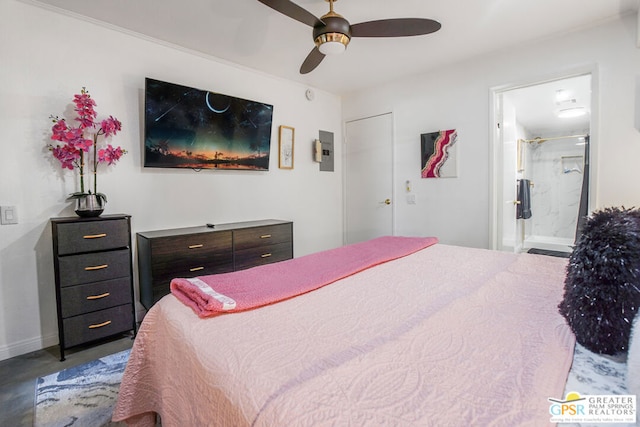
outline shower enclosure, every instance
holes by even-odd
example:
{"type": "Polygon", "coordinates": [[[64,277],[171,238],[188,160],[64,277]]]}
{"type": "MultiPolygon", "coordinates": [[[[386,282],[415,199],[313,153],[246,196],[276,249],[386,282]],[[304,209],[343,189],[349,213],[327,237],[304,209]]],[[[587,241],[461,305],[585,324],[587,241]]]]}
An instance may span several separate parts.
{"type": "Polygon", "coordinates": [[[530,203],[533,214],[529,220],[520,221],[520,239],[522,243],[522,251],[529,251],[533,249],[568,253],[575,242],[576,232],[580,218],[586,215],[581,206],[586,206],[586,200],[581,205],[581,199],[588,196],[588,192],[583,190],[583,186],[588,186],[588,163],[587,159],[589,135],[584,134],[549,138],[545,139],[539,138],[518,141],[520,160],[519,174],[530,182],[530,203]]]}

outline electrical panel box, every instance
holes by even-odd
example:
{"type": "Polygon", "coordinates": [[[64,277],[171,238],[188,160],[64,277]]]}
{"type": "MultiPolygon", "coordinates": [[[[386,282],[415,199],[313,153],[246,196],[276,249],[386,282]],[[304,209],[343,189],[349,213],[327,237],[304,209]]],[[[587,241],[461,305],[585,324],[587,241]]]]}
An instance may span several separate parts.
{"type": "Polygon", "coordinates": [[[319,131],[319,138],[321,142],[322,146],[322,160],[320,164],[320,171],[334,171],[334,134],[331,132],[323,131],[319,131]]]}

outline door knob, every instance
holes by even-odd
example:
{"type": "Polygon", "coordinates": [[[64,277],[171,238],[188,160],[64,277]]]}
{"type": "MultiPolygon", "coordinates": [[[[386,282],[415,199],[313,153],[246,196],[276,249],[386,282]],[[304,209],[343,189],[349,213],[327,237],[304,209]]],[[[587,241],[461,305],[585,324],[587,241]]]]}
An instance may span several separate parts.
{"type": "Polygon", "coordinates": [[[386,199],[382,202],[381,203],[386,205],[390,205],[391,204],[391,200],[387,198],[388,199],[386,199]]]}

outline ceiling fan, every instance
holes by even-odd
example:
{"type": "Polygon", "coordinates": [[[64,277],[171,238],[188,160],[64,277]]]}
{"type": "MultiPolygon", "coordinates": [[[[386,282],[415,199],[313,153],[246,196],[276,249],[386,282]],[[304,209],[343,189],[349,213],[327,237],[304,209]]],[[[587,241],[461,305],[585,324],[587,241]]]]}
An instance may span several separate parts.
{"type": "Polygon", "coordinates": [[[283,14],[302,23],[313,27],[313,38],[316,45],[303,62],[300,69],[300,74],[306,74],[314,70],[328,54],[337,54],[343,52],[352,37],[400,37],[422,35],[436,32],[441,28],[441,24],[435,20],[420,18],[401,18],[370,21],[351,25],[345,18],[335,12],[333,6],[334,0],[324,0],[330,3],[330,11],[326,14],[319,18],[296,4],[288,0],[257,0],[283,14]]]}

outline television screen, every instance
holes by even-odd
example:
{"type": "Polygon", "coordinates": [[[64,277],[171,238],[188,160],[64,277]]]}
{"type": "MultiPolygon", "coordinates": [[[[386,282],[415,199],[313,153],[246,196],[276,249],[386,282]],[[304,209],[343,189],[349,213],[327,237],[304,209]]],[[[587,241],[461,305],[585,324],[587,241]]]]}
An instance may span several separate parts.
{"type": "Polygon", "coordinates": [[[145,144],[144,167],[172,168],[268,170],[269,161],[273,106],[268,104],[242,99],[217,93],[146,78],[145,85],[145,144]]]}

